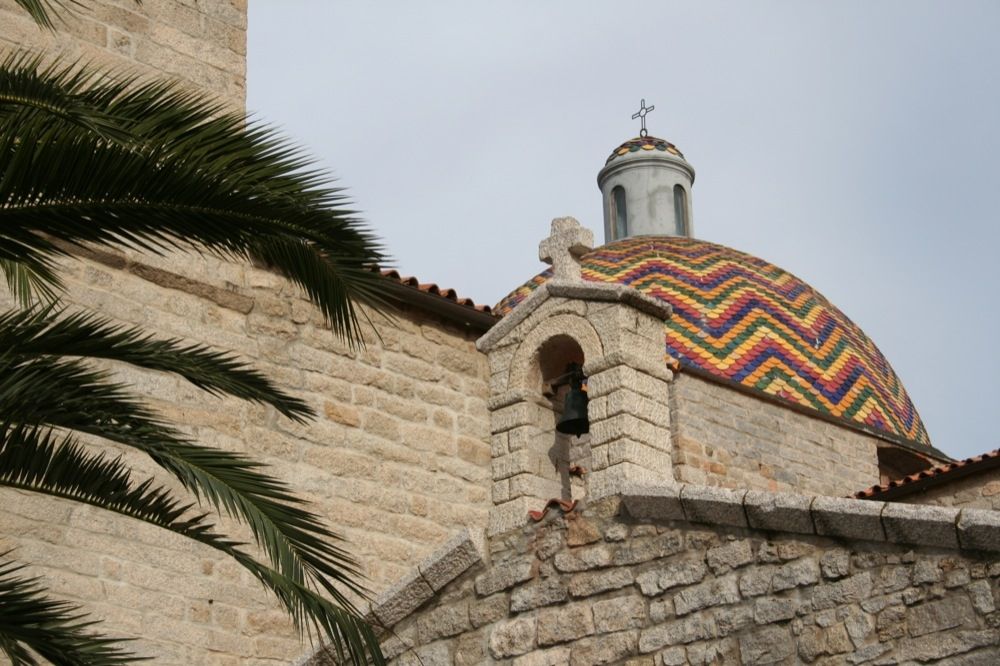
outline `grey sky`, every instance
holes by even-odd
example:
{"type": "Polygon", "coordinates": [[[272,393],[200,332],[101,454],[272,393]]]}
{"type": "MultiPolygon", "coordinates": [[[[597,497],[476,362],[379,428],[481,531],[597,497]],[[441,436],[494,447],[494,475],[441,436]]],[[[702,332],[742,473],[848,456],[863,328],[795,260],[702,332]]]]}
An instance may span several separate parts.
{"type": "Polygon", "coordinates": [[[871,336],[903,379],[937,446],[959,458],[1000,446],[994,427],[1000,402],[998,340],[997,196],[1000,173],[1000,2],[582,2],[281,2],[254,0],[250,2],[248,108],[302,143],[347,186],[365,217],[384,239],[400,270],[490,305],[538,271],[537,246],[553,216],[573,215],[601,237],[601,207],[595,177],[611,149],[638,132],[630,118],[642,96],[657,109],[648,117],[650,133],[675,142],[698,172],[692,196],[695,236],[755,254],[792,272],[826,295],[871,336]]]}

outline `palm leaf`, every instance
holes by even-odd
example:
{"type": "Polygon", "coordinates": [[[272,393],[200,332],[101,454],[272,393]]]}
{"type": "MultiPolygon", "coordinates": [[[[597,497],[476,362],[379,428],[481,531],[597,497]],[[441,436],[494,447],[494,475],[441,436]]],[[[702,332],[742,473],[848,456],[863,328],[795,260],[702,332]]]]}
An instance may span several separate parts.
{"type": "Polygon", "coordinates": [[[39,303],[52,304],[58,299],[57,290],[61,290],[62,282],[56,274],[37,267],[33,267],[8,259],[2,259],[0,263],[0,267],[6,279],[9,289],[22,307],[27,308],[39,303]]]}
{"type": "Polygon", "coordinates": [[[88,631],[97,622],[87,620],[78,607],[67,602],[54,600],[47,596],[39,578],[22,575],[24,566],[7,559],[9,552],[0,554],[0,653],[4,653],[14,666],[38,664],[35,654],[55,664],[86,664],[92,666],[111,666],[130,663],[141,660],[123,649],[124,640],[99,636],[88,631]]]}
{"type": "Polygon", "coordinates": [[[238,453],[202,447],[183,436],[129,396],[128,386],[109,380],[106,373],[89,367],[83,362],[42,356],[29,361],[14,361],[9,354],[1,354],[0,361],[0,413],[10,424],[43,425],[78,431],[111,440],[147,453],[155,462],[175,476],[193,494],[248,525],[278,571],[299,583],[311,579],[334,597],[338,603],[352,607],[337,584],[358,595],[365,595],[364,588],[353,580],[361,573],[351,557],[335,544],[341,540],[312,513],[304,509],[287,485],[262,472],[262,465],[238,453]]]}
{"type": "MultiPolygon", "coordinates": [[[[0,426],[0,485],[80,502],[149,523],[207,545],[233,558],[267,587],[287,609],[300,630],[313,629],[330,637],[338,653],[352,655],[356,663],[366,663],[369,657],[381,664],[381,654],[371,648],[378,642],[373,634],[362,631],[364,623],[353,609],[340,608],[321,597],[308,587],[261,564],[239,548],[240,544],[218,533],[206,515],[197,513],[195,505],[179,500],[167,489],[147,479],[137,484],[133,483],[129,469],[119,459],[88,452],[69,436],[57,443],[49,430],[35,428],[0,426]]],[[[0,618],[6,611],[0,603],[0,618]]]]}
{"type": "MultiPolygon", "coordinates": [[[[0,257],[20,262],[39,273],[52,268],[53,259],[66,253],[57,242],[133,247],[156,253],[182,248],[202,249],[225,258],[256,259],[271,266],[302,287],[341,337],[358,342],[357,315],[352,299],[384,311],[384,280],[370,268],[385,261],[381,248],[368,229],[345,206],[344,192],[330,186],[325,174],[311,170],[310,162],[296,149],[267,128],[248,122],[242,114],[219,114],[219,104],[166,83],[150,83],[131,90],[119,78],[109,81],[87,74],[87,66],[76,64],[59,69],[38,70],[37,77],[57,88],[62,79],[83,80],[82,91],[72,95],[78,106],[92,104],[131,136],[130,142],[119,142],[77,120],[87,114],[45,113],[46,105],[33,101],[28,114],[17,111],[18,101],[7,101],[8,117],[0,129],[0,257]]],[[[4,79],[0,76],[0,98],[4,98],[4,79]]],[[[53,107],[65,106],[65,100],[53,100],[53,107]]],[[[40,96],[46,86],[36,85],[40,96]]]]}
{"type": "Polygon", "coordinates": [[[157,340],[140,329],[116,324],[107,319],[83,312],[69,314],[50,306],[0,313],[0,349],[8,349],[7,356],[12,363],[38,356],[72,356],[113,360],[148,369],[175,373],[212,395],[226,394],[260,404],[270,404],[285,416],[301,423],[314,412],[302,401],[280,390],[266,377],[240,361],[232,355],[212,350],[202,345],[186,344],[178,339],[157,340]]]}

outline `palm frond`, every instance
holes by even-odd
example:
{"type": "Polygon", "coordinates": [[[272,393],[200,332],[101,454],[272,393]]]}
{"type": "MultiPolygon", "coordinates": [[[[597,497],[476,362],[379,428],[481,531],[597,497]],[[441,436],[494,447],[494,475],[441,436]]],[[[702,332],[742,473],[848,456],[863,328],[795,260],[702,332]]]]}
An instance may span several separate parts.
{"type": "MultiPolygon", "coordinates": [[[[259,259],[304,288],[339,336],[358,343],[356,309],[344,299],[365,303],[377,311],[385,310],[384,281],[369,269],[386,261],[380,243],[346,206],[346,197],[293,146],[267,128],[250,122],[241,114],[220,114],[220,106],[209,98],[183,91],[174,84],[158,82],[129,88],[125,79],[106,80],[89,74],[86,65],[40,70],[37,77],[58,89],[64,78],[83,77],[82,91],[69,95],[80,105],[92,104],[131,136],[128,142],[108,140],[106,133],[66,119],[66,113],[50,114],[44,123],[38,120],[42,113],[13,113],[0,129],[0,257],[19,261],[40,272],[64,251],[52,239],[74,244],[93,243],[106,246],[128,246],[159,253],[178,248],[201,249],[226,258],[259,259]],[[65,72],[68,67],[79,68],[72,76],[65,72]]],[[[0,99],[5,94],[0,76],[0,99]]]]}
{"type": "Polygon", "coordinates": [[[159,340],[137,328],[124,326],[86,312],[67,313],[49,306],[0,313],[0,349],[6,349],[9,362],[15,363],[42,355],[72,356],[113,360],[148,369],[175,373],[212,395],[226,394],[255,403],[271,405],[287,417],[301,423],[314,412],[301,400],[289,395],[275,386],[273,382],[232,355],[216,351],[202,345],[189,344],[175,338],[159,340]]]}
{"type": "Polygon", "coordinates": [[[373,633],[364,631],[365,623],[355,611],[331,604],[305,585],[261,564],[239,548],[241,544],[215,531],[215,526],[205,514],[197,513],[195,505],[178,499],[168,490],[149,479],[134,484],[130,471],[120,459],[88,452],[67,434],[58,443],[50,430],[32,427],[0,425],[0,485],[81,502],[155,525],[209,546],[233,558],[271,591],[285,607],[301,631],[312,629],[329,637],[336,649],[357,658],[353,663],[367,663],[369,657],[381,664],[377,640],[373,633]]]}
{"type": "Polygon", "coordinates": [[[131,136],[121,126],[121,121],[101,103],[107,101],[107,94],[122,84],[121,79],[79,63],[71,66],[54,63],[45,65],[41,54],[15,51],[7,55],[0,64],[0,122],[13,124],[20,128],[19,134],[41,135],[55,124],[64,123],[76,126],[111,140],[127,141],[131,136]],[[103,95],[97,95],[98,91],[105,91],[103,95]]]}
{"type": "Polygon", "coordinates": [[[113,666],[141,661],[137,657],[124,650],[125,639],[109,638],[92,633],[90,629],[97,623],[87,619],[76,605],[48,597],[40,579],[23,574],[24,565],[10,561],[8,553],[0,553],[0,653],[4,653],[14,666],[38,664],[35,654],[55,664],[87,664],[93,666],[113,666]]]}
{"type": "Polygon", "coordinates": [[[111,381],[104,372],[90,368],[80,360],[40,356],[28,361],[14,361],[9,353],[0,355],[0,413],[8,423],[16,425],[46,425],[94,435],[140,450],[180,480],[186,489],[220,510],[247,524],[275,567],[282,574],[299,583],[311,581],[321,586],[337,603],[353,609],[342,588],[365,597],[366,591],[355,579],[361,574],[353,558],[336,544],[342,539],[323,525],[316,515],[305,509],[286,484],[262,472],[264,466],[238,453],[204,447],[188,440],[131,397],[127,386],[111,381]]]}
{"type": "Polygon", "coordinates": [[[58,276],[44,268],[33,267],[8,259],[0,259],[0,269],[3,273],[11,293],[22,307],[27,308],[39,303],[46,304],[53,304],[58,298],[58,293],[62,288],[62,283],[58,276]]]}

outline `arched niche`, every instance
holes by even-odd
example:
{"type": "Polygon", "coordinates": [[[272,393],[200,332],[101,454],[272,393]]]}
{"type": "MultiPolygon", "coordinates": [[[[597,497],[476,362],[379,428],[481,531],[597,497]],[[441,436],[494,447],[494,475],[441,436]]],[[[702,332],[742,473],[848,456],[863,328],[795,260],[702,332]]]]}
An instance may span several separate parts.
{"type": "Polygon", "coordinates": [[[571,362],[583,363],[603,356],[603,345],[594,327],[585,318],[571,314],[562,314],[543,319],[525,336],[512,358],[508,374],[508,390],[522,390],[540,396],[547,395],[548,389],[546,382],[564,373],[567,364],[571,362]]]}

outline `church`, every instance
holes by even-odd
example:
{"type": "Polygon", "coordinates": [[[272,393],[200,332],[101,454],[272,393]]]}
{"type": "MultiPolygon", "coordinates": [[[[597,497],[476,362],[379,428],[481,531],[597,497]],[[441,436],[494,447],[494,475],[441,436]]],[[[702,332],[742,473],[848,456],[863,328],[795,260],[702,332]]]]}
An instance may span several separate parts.
{"type": "MultiPolygon", "coordinates": [[[[388,270],[382,275],[400,305],[361,351],[339,342],[297,289],[267,269],[196,256],[85,251],[65,265],[70,301],[124,322],[236,352],[315,408],[321,418],[304,425],[287,421],[268,408],[205,396],[174,377],[122,370],[150,405],[203,442],[261,458],[325,517],[364,566],[375,595],[368,609],[392,664],[628,665],[735,664],[995,664],[1000,657],[1000,451],[956,462],[932,444],[916,408],[884,354],[849,317],[810,285],[764,259],[697,238],[695,169],[675,144],[649,134],[642,100],[639,135],[594,158],[605,223],[598,237],[569,216],[553,220],[537,251],[542,267],[495,305],[478,304],[451,290],[388,270]]],[[[117,633],[137,637],[134,649],[164,664],[334,664],[331,653],[298,637],[287,617],[247,573],[204,546],[93,509],[5,490],[0,493],[0,545],[15,547],[60,597],[80,603],[117,633]]],[[[191,6],[148,0],[137,8],[95,0],[94,30],[58,37],[62,49],[178,77],[241,107],[245,88],[246,3],[215,0],[191,6]]],[[[6,10],[16,41],[41,40],[6,10]]]]}

